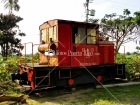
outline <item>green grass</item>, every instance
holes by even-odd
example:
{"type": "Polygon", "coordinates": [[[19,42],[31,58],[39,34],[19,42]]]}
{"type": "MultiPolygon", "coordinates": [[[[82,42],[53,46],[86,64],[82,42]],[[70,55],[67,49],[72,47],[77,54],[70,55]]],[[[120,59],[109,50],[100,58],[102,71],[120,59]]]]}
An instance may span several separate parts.
{"type": "Polygon", "coordinates": [[[76,91],[71,94],[62,94],[54,96],[47,96],[47,95],[40,98],[38,97],[30,97],[28,103],[30,105],[37,105],[35,104],[42,105],[140,105],[140,85],[134,85],[134,86],[116,87],[110,88],[106,88],[109,90],[109,92],[104,89],[103,88],[97,89],[92,89],[80,90],[76,91]],[[34,100],[34,104],[31,102],[30,101],[30,100],[34,100]],[[111,92],[111,94],[109,93],[110,92],[111,92]]]}

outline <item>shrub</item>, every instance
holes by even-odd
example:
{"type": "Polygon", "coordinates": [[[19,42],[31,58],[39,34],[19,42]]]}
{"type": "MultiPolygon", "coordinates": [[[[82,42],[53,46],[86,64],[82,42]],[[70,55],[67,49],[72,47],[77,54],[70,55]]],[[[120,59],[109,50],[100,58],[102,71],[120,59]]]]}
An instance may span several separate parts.
{"type": "Polygon", "coordinates": [[[137,55],[129,55],[125,57],[124,55],[120,54],[119,54],[117,59],[117,63],[125,63],[126,65],[126,77],[130,80],[139,80],[140,78],[140,57],[137,55]]]}
{"type": "Polygon", "coordinates": [[[3,90],[8,90],[14,87],[15,85],[16,84],[12,83],[11,79],[11,75],[12,73],[17,71],[18,67],[17,65],[19,58],[17,56],[11,57],[12,56],[8,57],[8,60],[7,61],[3,61],[3,59],[0,59],[0,88],[3,88],[3,90]]]}
{"type": "MultiPolygon", "coordinates": [[[[10,80],[12,80],[11,75],[13,73],[17,72],[18,68],[18,65],[19,61],[23,61],[25,64],[25,62],[27,63],[31,63],[32,61],[32,56],[23,57],[25,56],[22,57],[16,56],[8,56],[8,59],[5,61],[3,61],[2,57],[0,60],[0,88],[3,87],[5,88],[3,89],[7,89],[12,88],[14,89],[15,84],[10,80]],[[12,86],[14,87],[11,87],[12,86]]],[[[38,62],[39,58],[39,54],[37,53],[33,55],[34,64],[36,62],[38,62]]]]}

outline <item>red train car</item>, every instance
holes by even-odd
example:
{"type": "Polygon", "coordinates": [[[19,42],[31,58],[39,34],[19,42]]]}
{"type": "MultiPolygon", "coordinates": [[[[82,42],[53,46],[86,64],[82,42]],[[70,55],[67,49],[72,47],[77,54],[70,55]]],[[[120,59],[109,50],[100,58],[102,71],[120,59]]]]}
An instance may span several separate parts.
{"type": "Polygon", "coordinates": [[[106,38],[101,38],[99,35],[99,25],[97,24],[82,22],[54,19],[56,20],[52,20],[44,22],[43,24],[39,26],[40,34],[40,41],[41,43],[38,48],[39,54],[39,59],[40,57],[39,63],[20,63],[19,66],[19,70],[18,74],[12,74],[12,78],[13,80],[18,79],[20,80],[22,85],[23,84],[30,85],[32,89],[37,88],[45,87],[62,86],[74,86],[80,84],[101,82],[109,80],[116,78],[125,78],[125,64],[117,64],[113,61],[115,61],[114,56],[114,44],[106,38]]]}

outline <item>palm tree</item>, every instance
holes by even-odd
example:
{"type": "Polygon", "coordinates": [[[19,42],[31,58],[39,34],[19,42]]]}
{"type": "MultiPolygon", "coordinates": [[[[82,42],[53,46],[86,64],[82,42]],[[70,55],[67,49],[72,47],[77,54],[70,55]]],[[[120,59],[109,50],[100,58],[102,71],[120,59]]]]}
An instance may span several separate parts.
{"type": "Polygon", "coordinates": [[[138,12],[134,12],[135,17],[136,16],[140,16],[140,11],[136,11],[138,12]]]}
{"type": "Polygon", "coordinates": [[[128,9],[124,9],[123,14],[129,16],[131,13],[128,9]]]}
{"type": "Polygon", "coordinates": [[[9,9],[9,13],[12,13],[13,10],[18,11],[19,11],[20,7],[18,3],[18,0],[0,0],[4,3],[4,7],[5,9],[9,9]]]}

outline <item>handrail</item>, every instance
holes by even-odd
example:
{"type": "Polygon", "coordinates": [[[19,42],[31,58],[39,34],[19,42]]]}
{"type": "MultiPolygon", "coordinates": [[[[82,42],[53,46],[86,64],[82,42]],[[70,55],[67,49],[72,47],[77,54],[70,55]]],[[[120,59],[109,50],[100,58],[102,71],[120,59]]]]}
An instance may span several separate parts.
{"type": "MultiPolygon", "coordinates": [[[[25,44],[25,59],[26,57],[26,44],[30,44],[31,43],[32,45],[32,64],[33,68],[34,66],[33,54],[33,43],[32,42],[28,42],[23,44],[25,44]]],[[[26,63],[26,62],[25,61],[25,63],[26,63]]]]}
{"type": "MultiPolygon", "coordinates": [[[[25,48],[25,53],[24,57],[26,58],[26,44],[31,44],[32,46],[32,64],[33,68],[34,66],[33,54],[33,43],[31,42],[26,42],[28,43],[23,43],[25,48]]],[[[20,52],[20,47],[19,49],[19,54],[20,52]]],[[[26,61],[25,59],[25,63],[26,65],[26,61]]],[[[21,62],[20,61],[20,63],[21,63],[21,62]]]]}
{"type": "MultiPolygon", "coordinates": [[[[34,49],[33,48],[34,46],[36,46],[36,45],[41,45],[41,44],[33,44],[32,42],[28,42],[28,43],[23,43],[24,44],[24,49],[25,49],[24,53],[25,52],[24,57],[25,57],[25,62],[24,62],[26,64],[27,63],[27,59],[26,59],[26,46],[27,44],[31,44],[32,45],[32,67],[34,67],[34,58],[33,59],[34,49]]],[[[19,53],[20,53],[20,48],[19,48],[19,53]]],[[[20,63],[21,63],[21,59],[20,59],[20,63]]],[[[56,44],[57,42],[55,42],[56,44]]],[[[50,47],[49,45],[48,47],[50,47]]],[[[50,43],[49,43],[50,44],[50,43]]],[[[20,57],[21,58],[21,57],[20,57]]]]}
{"type": "MultiPolygon", "coordinates": [[[[34,63],[33,56],[33,52],[32,54],[32,60],[33,66],[34,68],[34,63]]],[[[33,44],[33,46],[37,45],[41,45],[39,44],[33,44]]],[[[31,50],[33,51],[33,49],[31,50]]],[[[33,48],[33,47],[32,46],[32,48],[33,48]]]]}
{"type": "MultiPolygon", "coordinates": [[[[125,49],[125,45],[120,45],[124,47],[124,52],[123,50],[124,54],[124,58],[126,59],[125,49]]],[[[118,57],[114,58],[117,59],[117,58],[118,57]]]]}

